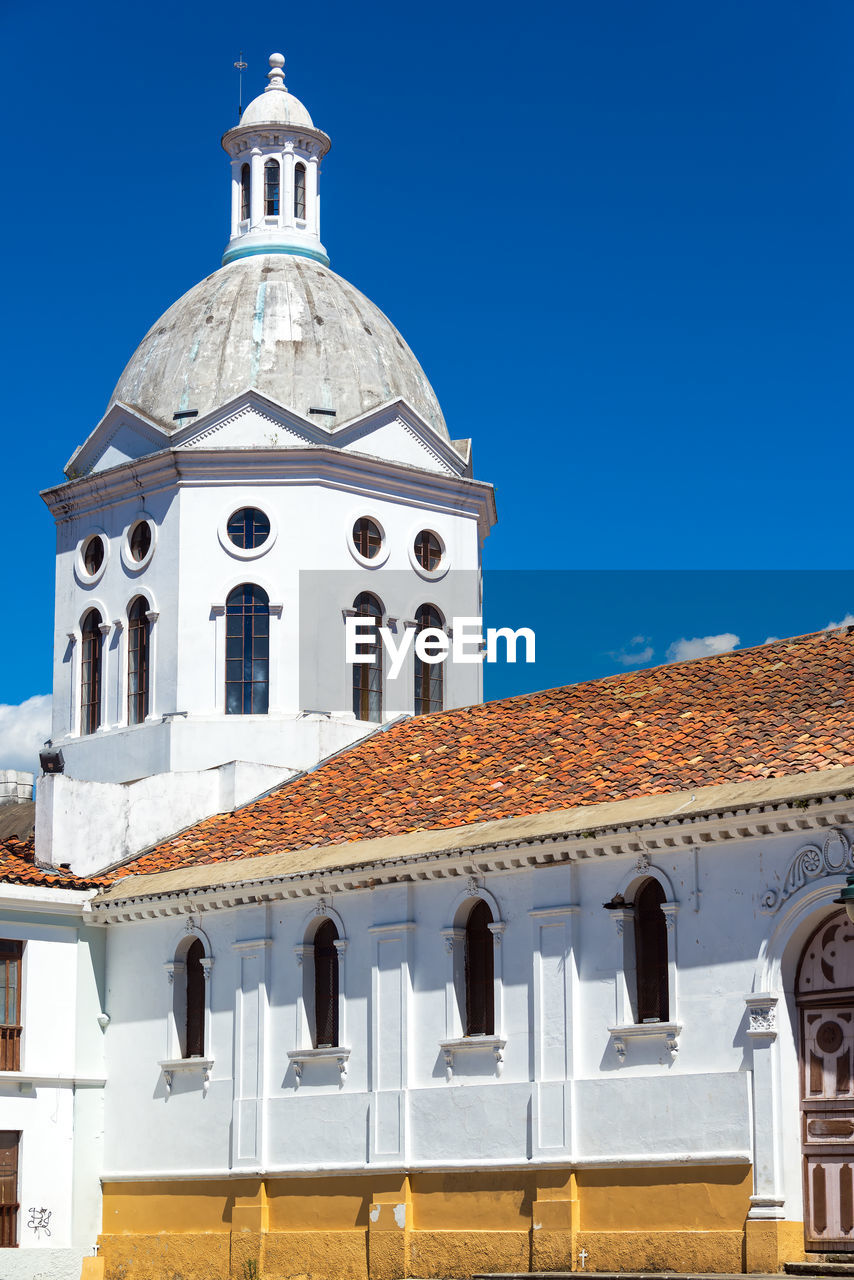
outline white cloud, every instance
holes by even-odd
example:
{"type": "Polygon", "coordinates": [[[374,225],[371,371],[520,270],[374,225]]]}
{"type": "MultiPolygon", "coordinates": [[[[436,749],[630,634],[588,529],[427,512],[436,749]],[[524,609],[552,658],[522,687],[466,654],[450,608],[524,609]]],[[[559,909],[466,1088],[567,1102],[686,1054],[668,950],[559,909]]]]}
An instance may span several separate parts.
{"type": "Polygon", "coordinates": [[[822,629],[828,631],[844,627],[854,626],[854,615],[848,613],[840,622],[830,622],[822,629]]]}
{"type": "Polygon", "coordinates": [[[649,638],[642,635],[637,635],[631,638],[629,646],[622,650],[610,654],[612,659],[624,666],[640,665],[649,662],[655,651],[653,646],[647,642],[649,638]]]}
{"type": "Polygon", "coordinates": [[[667,650],[667,662],[677,662],[695,658],[711,656],[728,652],[737,647],[741,639],[733,633],[723,633],[718,635],[709,635],[690,639],[682,638],[672,643],[667,650]]]}
{"type": "Polygon", "coordinates": [[[781,638],[777,636],[767,636],[763,643],[766,644],[770,644],[778,642],[781,638]]]}
{"type": "Polygon", "coordinates": [[[0,769],[14,769],[38,773],[38,754],[46,739],[50,736],[51,722],[51,695],[35,695],[18,704],[0,704],[0,769]]]}

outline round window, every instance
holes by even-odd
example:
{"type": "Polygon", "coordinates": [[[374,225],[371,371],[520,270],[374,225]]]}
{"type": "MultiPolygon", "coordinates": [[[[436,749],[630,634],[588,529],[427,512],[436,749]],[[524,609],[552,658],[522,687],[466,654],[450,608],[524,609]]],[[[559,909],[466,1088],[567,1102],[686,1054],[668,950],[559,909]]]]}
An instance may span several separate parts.
{"type": "Polygon", "coordinates": [[[104,561],[105,553],[104,543],[100,536],[95,535],[88,539],[83,549],[83,561],[86,572],[91,576],[96,576],[104,561]]]}
{"type": "Polygon", "coordinates": [[[362,517],[356,521],[353,528],[353,542],[358,553],[366,559],[372,559],[379,553],[382,543],[382,535],[378,526],[372,519],[362,517]]]}
{"type": "Polygon", "coordinates": [[[152,537],[150,525],[147,520],[140,520],[133,528],[130,535],[129,544],[131,556],[134,561],[139,562],[145,559],[151,547],[152,537]]]}
{"type": "Polygon", "coordinates": [[[414,549],[416,561],[424,570],[433,571],[439,567],[442,557],[442,546],[437,536],[429,531],[423,530],[415,537],[414,549]]]}
{"type": "Polygon", "coordinates": [[[270,533],[270,520],[259,508],[240,508],[229,519],[227,525],[227,533],[230,540],[234,545],[242,549],[249,550],[259,547],[267,541],[270,533]]]}

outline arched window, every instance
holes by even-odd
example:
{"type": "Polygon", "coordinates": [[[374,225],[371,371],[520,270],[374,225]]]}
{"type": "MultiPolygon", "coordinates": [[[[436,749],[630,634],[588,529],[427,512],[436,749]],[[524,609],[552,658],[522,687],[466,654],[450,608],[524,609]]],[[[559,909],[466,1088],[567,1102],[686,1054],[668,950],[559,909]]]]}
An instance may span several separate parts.
{"type": "Polygon", "coordinates": [[[356,597],[353,607],[356,615],[373,619],[375,636],[373,655],[370,662],[353,662],[353,711],[357,719],[380,724],[382,717],[382,650],[378,629],[382,619],[383,609],[378,599],[370,593],[362,592],[356,597]]]}
{"type": "Polygon", "coordinates": [[[226,603],[226,714],[266,714],[269,706],[269,600],[263,589],[253,584],[241,584],[229,594],[226,603]]]}
{"type": "Polygon", "coordinates": [[[335,944],[339,937],[337,929],[332,920],[324,919],[314,936],[315,1026],[314,1044],[316,1048],[337,1046],[339,1039],[338,1003],[339,999],[338,955],[335,944]]]}
{"type": "MultiPolygon", "coordinates": [[[[444,689],[444,662],[428,663],[422,661],[416,654],[414,660],[414,710],[416,715],[442,710],[444,689]]],[[[425,603],[416,611],[416,636],[426,630],[443,630],[442,617],[434,606],[425,603]]]]}
{"type": "Polygon", "coordinates": [[[94,608],[86,613],[82,626],[81,687],[81,734],[92,734],[101,724],[101,685],[103,636],[100,629],[102,622],[100,613],[94,608]]]}
{"type": "Polygon", "coordinates": [[[133,725],[142,723],[148,714],[149,708],[149,668],[150,646],[150,622],[147,616],[149,605],[145,597],[137,597],[130,606],[128,617],[128,723],[133,725]]]}
{"type": "Polygon", "coordinates": [[[269,160],[265,163],[264,170],[265,192],[265,216],[279,216],[280,170],[278,162],[274,160],[269,160]]]}
{"type": "Polygon", "coordinates": [[[492,1035],[494,1031],[494,941],[489,926],[493,921],[492,913],[486,902],[479,898],[470,912],[465,927],[465,962],[466,1036],[492,1035]]]}
{"type": "Polygon", "coordinates": [[[666,918],[660,906],[665,902],[665,892],[657,880],[650,878],[643,882],[634,898],[637,999],[637,1023],[659,1020],[666,1023],[669,1019],[668,956],[666,918]]]}
{"type": "Polygon", "coordinates": [[[294,214],[295,218],[304,220],[306,216],[306,170],[304,164],[297,162],[294,172],[294,214]]]}
{"type": "Polygon", "coordinates": [[[204,1057],[205,978],[202,962],[204,955],[204,947],[199,939],[195,937],[186,954],[186,1021],[184,1051],[184,1058],[204,1057]]]}
{"type": "Polygon", "coordinates": [[[250,216],[250,168],[249,164],[243,164],[241,172],[240,220],[247,220],[250,216]]]}

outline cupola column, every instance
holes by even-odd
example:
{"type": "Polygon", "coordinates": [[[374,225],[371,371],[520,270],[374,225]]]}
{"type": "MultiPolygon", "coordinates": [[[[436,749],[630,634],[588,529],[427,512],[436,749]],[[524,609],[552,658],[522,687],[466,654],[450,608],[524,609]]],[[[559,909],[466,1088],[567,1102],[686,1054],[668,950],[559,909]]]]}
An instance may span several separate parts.
{"type": "Polygon", "coordinates": [[[293,143],[286,143],[283,158],[284,165],[283,174],[284,226],[290,228],[295,227],[294,204],[294,180],[295,160],[293,143]]]}
{"type": "Polygon", "coordinates": [[[254,147],[251,154],[250,185],[250,229],[260,226],[263,218],[264,180],[264,158],[260,149],[254,147]]]}
{"type": "Polygon", "coordinates": [[[318,179],[319,157],[315,154],[310,157],[307,167],[306,183],[307,225],[312,233],[319,238],[319,218],[318,179]]]}
{"type": "Polygon", "coordinates": [[[239,163],[232,164],[232,190],[231,213],[231,234],[232,238],[237,235],[239,228],[240,209],[241,197],[241,183],[240,179],[241,167],[239,163]]]}

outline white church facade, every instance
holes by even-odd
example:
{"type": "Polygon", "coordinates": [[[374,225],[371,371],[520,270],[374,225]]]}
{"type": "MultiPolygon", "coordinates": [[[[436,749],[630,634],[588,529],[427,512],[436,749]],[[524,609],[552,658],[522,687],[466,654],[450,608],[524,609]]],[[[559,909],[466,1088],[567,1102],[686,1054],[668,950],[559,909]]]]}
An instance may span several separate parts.
{"type": "Polygon", "coordinates": [[[116,385],[105,415],[45,498],[57,524],[54,725],[37,789],[35,841],[0,839],[0,1276],[76,1280],[383,1280],[556,1270],[763,1273],[816,1254],[854,1252],[854,929],[836,900],[854,866],[854,634],[841,630],[483,705],[478,664],[427,664],[409,646],[397,679],[382,648],[370,664],[345,662],[347,621],[362,618],[400,639],[480,614],[482,546],[496,515],[491,487],[473,477],[469,440],[452,439],[423,370],[389,320],[330,268],[319,229],[319,163],[330,143],[284,84],[283,59],[272,55],[268,86],[222,140],[231,164],[231,232],[221,267],[172,306],[145,337],[116,385]]]}

